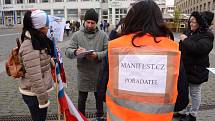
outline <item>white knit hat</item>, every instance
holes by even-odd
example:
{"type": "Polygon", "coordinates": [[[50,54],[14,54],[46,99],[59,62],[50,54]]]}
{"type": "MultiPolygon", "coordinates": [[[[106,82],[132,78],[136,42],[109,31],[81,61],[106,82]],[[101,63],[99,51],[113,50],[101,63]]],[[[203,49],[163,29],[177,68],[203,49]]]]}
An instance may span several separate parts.
{"type": "Polygon", "coordinates": [[[48,26],[49,20],[48,21],[48,16],[44,11],[40,10],[33,10],[31,14],[32,22],[35,29],[39,29],[43,27],[48,26]]]}

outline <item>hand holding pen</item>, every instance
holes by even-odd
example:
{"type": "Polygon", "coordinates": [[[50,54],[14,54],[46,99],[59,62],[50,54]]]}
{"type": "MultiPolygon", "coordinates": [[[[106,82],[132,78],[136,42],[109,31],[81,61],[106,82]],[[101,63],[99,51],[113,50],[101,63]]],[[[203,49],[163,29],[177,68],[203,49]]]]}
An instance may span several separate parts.
{"type": "Polygon", "coordinates": [[[79,46],[78,50],[77,48],[75,54],[75,55],[79,55],[81,53],[85,52],[87,50],[84,48],[79,46]]]}

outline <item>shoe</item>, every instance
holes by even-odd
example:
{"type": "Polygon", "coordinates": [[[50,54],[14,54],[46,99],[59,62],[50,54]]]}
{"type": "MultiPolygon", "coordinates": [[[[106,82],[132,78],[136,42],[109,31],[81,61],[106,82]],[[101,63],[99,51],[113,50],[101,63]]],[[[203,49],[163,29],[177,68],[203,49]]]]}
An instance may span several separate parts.
{"type": "Polygon", "coordinates": [[[188,115],[184,114],[182,114],[177,112],[173,114],[173,117],[176,118],[181,118],[179,119],[184,118],[188,115]]]}
{"type": "Polygon", "coordinates": [[[96,121],[105,121],[104,117],[96,117],[96,121]]]}
{"type": "Polygon", "coordinates": [[[179,121],[196,121],[196,117],[191,115],[190,113],[189,115],[188,115],[184,118],[183,118],[179,121]]]}

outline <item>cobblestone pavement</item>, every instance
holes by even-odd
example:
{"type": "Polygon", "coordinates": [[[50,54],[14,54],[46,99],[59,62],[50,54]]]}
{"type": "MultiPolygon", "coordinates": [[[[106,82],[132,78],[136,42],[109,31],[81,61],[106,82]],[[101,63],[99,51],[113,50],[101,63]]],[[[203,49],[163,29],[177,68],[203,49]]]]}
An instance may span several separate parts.
{"type": "MultiPolygon", "coordinates": [[[[29,115],[29,113],[27,107],[23,102],[21,96],[21,95],[18,90],[18,81],[19,80],[8,77],[4,71],[4,67],[3,64],[11,48],[15,46],[15,38],[20,36],[18,35],[20,34],[15,34],[20,32],[20,30],[11,30],[13,29],[7,30],[9,29],[5,30],[0,29],[0,66],[3,71],[1,72],[0,70],[0,117],[3,116],[8,116],[13,115],[11,116],[22,115],[29,115]],[[2,35],[6,34],[10,34],[11,33],[15,33],[14,35],[4,36],[2,35]]],[[[202,100],[201,109],[197,118],[197,121],[215,121],[215,87],[214,89],[215,81],[215,75],[210,74],[208,83],[204,83],[202,91],[202,100]]],[[[65,71],[68,82],[67,88],[64,89],[77,107],[77,94],[78,96],[76,81],[77,83],[77,77],[76,60],[72,60],[67,58],[64,56],[65,48],[68,45],[69,41],[68,41],[71,37],[72,36],[68,37],[65,37],[63,42],[59,43],[58,45],[61,49],[62,47],[63,56],[65,71]]],[[[57,114],[56,91],[53,91],[50,96],[51,105],[49,106],[48,111],[49,114],[57,114]]],[[[95,111],[95,102],[93,94],[91,92],[87,101],[87,107],[86,111],[89,112],[95,111]]],[[[215,67],[215,50],[213,50],[210,55],[211,67],[215,67]]]]}

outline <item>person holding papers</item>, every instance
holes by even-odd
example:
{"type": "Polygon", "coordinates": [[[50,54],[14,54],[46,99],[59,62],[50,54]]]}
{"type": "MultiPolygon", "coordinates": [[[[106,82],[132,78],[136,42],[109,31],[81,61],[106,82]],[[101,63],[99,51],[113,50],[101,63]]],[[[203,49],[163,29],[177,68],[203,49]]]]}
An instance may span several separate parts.
{"type": "Polygon", "coordinates": [[[78,31],[73,34],[71,42],[65,53],[67,57],[73,59],[73,58],[77,58],[78,80],[78,89],[79,93],[78,98],[78,108],[81,113],[85,115],[86,100],[88,95],[88,92],[94,92],[95,97],[96,101],[97,117],[98,120],[102,120],[103,112],[103,103],[97,91],[97,82],[100,81],[99,76],[100,71],[102,67],[102,61],[105,57],[107,54],[108,37],[105,32],[98,29],[97,26],[98,19],[98,15],[94,9],[90,9],[86,11],[84,18],[84,23],[82,28],[78,31]]]}
{"type": "Polygon", "coordinates": [[[196,121],[197,113],[198,112],[201,101],[201,91],[202,83],[208,81],[208,76],[209,72],[207,69],[209,66],[209,54],[213,47],[214,36],[212,32],[209,30],[209,26],[210,26],[214,17],[214,13],[206,11],[204,12],[199,12],[196,11],[192,12],[188,22],[188,29],[183,33],[185,34],[180,35],[180,49],[182,53],[182,59],[184,63],[185,67],[185,70],[189,84],[189,91],[191,98],[191,108],[185,111],[188,115],[182,120],[185,121],[196,121]]]}

